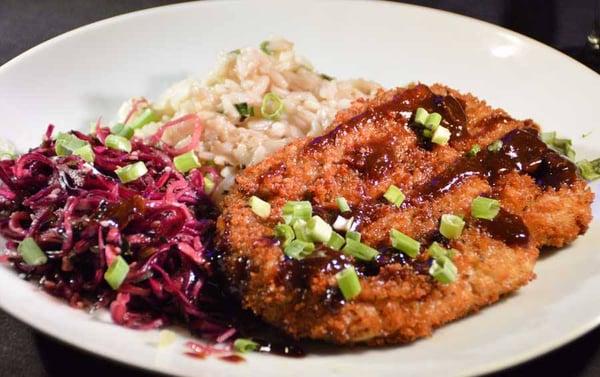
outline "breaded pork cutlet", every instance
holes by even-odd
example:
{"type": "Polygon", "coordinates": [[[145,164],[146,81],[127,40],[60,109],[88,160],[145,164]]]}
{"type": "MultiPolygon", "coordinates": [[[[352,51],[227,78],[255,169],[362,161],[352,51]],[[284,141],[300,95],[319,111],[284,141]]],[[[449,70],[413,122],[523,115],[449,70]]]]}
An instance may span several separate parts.
{"type": "Polygon", "coordinates": [[[526,284],[534,278],[533,268],[542,246],[562,247],[585,232],[591,219],[592,193],[571,163],[546,146],[539,138],[539,129],[531,120],[515,121],[503,110],[491,108],[476,98],[439,85],[417,85],[379,93],[373,100],[355,102],[351,108],[339,113],[331,126],[323,136],[298,140],[238,176],[231,194],[225,199],[218,225],[223,270],[230,284],[246,308],[295,337],[318,339],[341,344],[364,343],[375,345],[408,342],[430,334],[434,328],[475,311],[526,284]],[[288,201],[309,200],[315,213],[331,223],[339,213],[336,197],[346,198],[364,243],[380,251],[373,261],[365,262],[322,246],[302,260],[291,259],[284,254],[281,243],[274,235],[274,227],[282,221],[282,206],[288,201]],[[458,270],[458,278],[450,284],[442,284],[428,274],[432,261],[425,250],[434,240],[456,251],[452,261],[458,270]],[[452,131],[448,145],[433,145],[413,119],[418,107],[443,115],[442,126],[452,131]],[[356,266],[362,290],[353,300],[344,300],[337,285],[335,274],[349,264],[356,266]],[[421,242],[421,253],[414,259],[390,247],[389,231],[396,229],[421,242]],[[479,196],[498,199],[502,208],[494,220],[482,220],[471,217],[471,202],[479,196]],[[438,229],[443,213],[463,216],[467,225],[458,239],[448,240],[440,235],[438,229]],[[258,217],[247,204],[252,195],[269,202],[273,208],[266,219],[258,217]],[[391,204],[381,196],[393,183],[407,195],[400,208],[391,204]],[[482,148],[478,154],[468,153],[476,144],[482,148]]]}

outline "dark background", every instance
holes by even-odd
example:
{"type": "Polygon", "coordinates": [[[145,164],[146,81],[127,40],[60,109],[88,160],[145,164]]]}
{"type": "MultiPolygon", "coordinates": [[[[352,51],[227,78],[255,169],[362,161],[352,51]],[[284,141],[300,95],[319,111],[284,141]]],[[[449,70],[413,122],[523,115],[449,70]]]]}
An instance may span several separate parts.
{"type": "MultiPolygon", "coordinates": [[[[406,2],[442,9],[476,18],[509,28],[537,39],[568,54],[599,72],[598,56],[585,47],[587,34],[591,31],[594,18],[594,7],[600,0],[545,0],[431,0],[406,2]]],[[[112,16],[132,11],[177,2],[158,0],[0,0],[0,65],[28,49],[50,38],[77,27],[112,16]]],[[[12,318],[0,310],[0,376],[74,376],[131,377],[144,376],[149,374],[109,362],[62,344],[39,333],[12,318]]],[[[537,359],[492,376],[497,377],[520,376],[600,376],[600,329],[597,329],[568,345],[537,359]]]]}

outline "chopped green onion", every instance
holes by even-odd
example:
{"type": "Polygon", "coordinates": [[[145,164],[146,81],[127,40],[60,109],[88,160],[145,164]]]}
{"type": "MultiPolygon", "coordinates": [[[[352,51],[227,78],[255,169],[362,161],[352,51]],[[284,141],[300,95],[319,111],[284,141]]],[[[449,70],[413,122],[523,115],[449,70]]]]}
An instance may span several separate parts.
{"type": "Polygon", "coordinates": [[[284,104],[280,97],[276,94],[271,92],[264,96],[260,110],[263,118],[271,120],[278,120],[281,114],[284,110],[284,104]]]}
{"type": "Polygon", "coordinates": [[[503,142],[500,140],[496,140],[489,145],[487,149],[491,152],[499,152],[501,149],[503,145],[503,142]]]}
{"type": "Polygon", "coordinates": [[[450,139],[451,135],[450,131],[446,128],[442,126],[438,126],[434,132],[431,141],[434,143],[440,145],[446,145],[450,139]]]}
{"type": "Polygon", "coordinates": [[[299,240],[307,242],[312,242],[312,240],[309,234],[307,227],[307,221],[306,221],[302,219],[295,219],[293,222],[292,226],[295,233],[296,238],[299,240]]]}
{"type": "Polygon", "coordinates": [[[256,196],[252,196],[249,200],[249,204],[253,213],[262,218],[265,219],[269,217],[271,210],[271,204],[261,199],[256,196]]]}
{"type": "Polygon", "coordinates": [[[273,53],[273,52],[269,47],[269,41],[264,41],[260,44],[260,48],[265,54],[270,55],[274,54],[273,53]]]}
{"type": "Polygon", "coordinates": [[[336,232],[332,232],[331,236],[327,244],[328,247],[336,251],[339,251],[343,247],[345,243],[345,239],[341,235],[336,232]]]}
{"type": "Polygon", "coordinates": [[[500,204],[498,200],[493,199],[479,196],[472,201],[471,206],[471,212],[472,216],[477,218],[491,220],[496,217],[500,210],[500,204]]]}
{"type": "Polygon", "coordinates": [[[334,80],[334,77],[328,75],[323,73],[322,74],[321,72],[320,77],[325,80],[330,81],[334,80]]]}
{"type": "Polygon", "coordinates": [[[126,261],[120,255],[116,257],[107,270],[104,275],[104,278],[113,290],[117,290],[121,285],[127,276],[130,268],[126,261]]]}
{"type": "Polygon", "coordinates": [[[431,138],[433,134],[433,132],[432,131],[428,129],[424,129],[422,132],[422,135],[427,138],[431,138]]]}
{"type": "Polygon", "coordinates": [[[348,231],[346,234],[346,238],[356,241],[360,242],[361,240],[361,235],[359,232],[355,231],[348,231]]]}
{"type": "Polygon", "coordinates": [[[582,177],[587,180],[591,181],[600,178],[600,158],[592,161],[584,160],[577,162],[577,166],[582,177]]]}
{"type": "Polygon", "coordinates": [[[564,138],[557,138],[556,132],[545,132],[540,135],[541,140],[554,150],[572,160],[574,160],[576,156],[576,153],[572,145],[572,140],[564,138]]]}
{"type": "Polygon", "coordinates": [[[478,144],[474,144],[471,148],[467,153],[467,156],[472,157],[476,156],[481,150],[481,148],[478,144]]]}
{"type": "Polygon", "coordinates": [[[315,249],[314,243],[305,241],[298,239],[296,239],[291,241],[289,245],[284,248],[284,253],[289,257],[295,259],[300,260],[311,254],[315,249]]]}
{"type": "Polygon", "coordinates": [[[552,132],[542,132],[540,136],[542,141],[547,144],[553,144],[556,138],[556,132],[554,131],[552,132]]]}
{"type": "Polygon", "coordinates": [[[344,269],[336,274],[336,278],[338,286],[345,300],[351,300],[358,296],[361,291],[361,287],[359,279],[355,269],[352,265],[344,269]]]}
{"type": "Polygon", "coordinates": [[[424,108],[419,107],[416,111],[415,114],[414,121],[422,125],[425,125],[425,123],[429,114],[424,108]]]}
{"type": "Polygon", "coordinates": [[[333,227],[335,230],[347,232],[351,230],[352,228],[354,218],[352,216],[349,220],[343,217],[338,215],[338,216],[334,222],[333,227]]]}
{"type": "Polygon", "coordinates": [[[124,151],[130,153],[132,149],[132,146],[130,142],[127,138],[121,136],[115,135],[108,135],[105,140],[105,144],[107,147],[112,149],[124,151]]]}
{"type": "Polygon", "coordinates": [[[446,258],[442,261],[438,260],[434,260],[429,270],[429,274],[441,284],[448,284],[456,281],[457,277],[457,268],[450,259],[446,258]]]}
{"type": "Polygon", "coordinates": [[[190,151],[183,154],[176,156],[173,160],[175,167],[178,171],[182,173],[186,173],[193,169],[201,167],[201,164],[196,155],[194,151],[190,151]]]}
{"type": "Polygon", "coordinates": [[[12,160],[16,158],[16,154],[10,151],[6,151],[2,150],[1,152],[0,150],[0,160],[12,160]]]}
{"type": "Polygon", "coordinates": [[[309,220],[312,216],[312,204],[308,201],[289,201],[283,206],[282,213],[286,219],[286,223],[291,224],[294,220],[298,219],[309,220]]]}
{"type": "Polygon", "coordinates": [[[254,109],[253,107],[248,105],[248,103],[244,102],[242,103],[238,103],[234,105],[240,116],[240,120],[242,121],[249,117],[254,116],[254,109]]]}
{"type": "Polygon", "coordinates": [[[420,243],[407,235],[395,229],[391,229],[390,234],[390,238],[392,247],[402,252],[412,258],[415,258],[419,254],[421,245],[420,243]]]}
{"type": "Polygon", "coordinates": [[[131,127],[127,126],[122,123],[117,123],[111,128],[111,133],[115,135],[121,136],[127,139],[131,139],[134,133],[134,131],[131,127]]]}
{"type": "Polygon", "coordinates": [[[45,264],[49,260],[45,254],[32,237],[26,237],[18,246],[17,251],[20,253],[23,260],[27,265],[36,266],[45,264]]]}
{"type": "Polygon", "coordinates": [[[235,340],[233,345],[235,350],[241,353],[246,353],[258,350],[259,348],[259,344],[249,339],[241,338],[239,338],[235,340]]]}
{"type": "Polygon", "coordinates": [[[312,240],[317,241],[324,243],[328,242],[331,236],[332,232],[332,227],[319,216],[313,216],[307,223],[307,228],[309,236],[312,240]]]}
{"type": "Polygon", "coordinates": [[[91,146],[88,142],[85,145],[73,151],[73,155],[76,155],[80,157],[85,161],[89,163],[93,163],[94,161],[95,156],[91,146]]]}
{"type": "Polygon", "coordinates": [[[405,195],[401,190],[401,189],[396,186],[392,184],[383,195],[385,199],[386,199],[392,204],[393,204],[398,207],[403,203],[405,199],[405,195]]]}
{"type": "Polygon", "coordinates": [[[445,258],[452,258],[454,253],[452,249],[447,249],[445,248],[437,242],[433,242],[427,250],[429,255],[434,259],[439,260],[441,260],[445,258]]]}
{"type": "Polygon", "coordinates": [[[286,224],[279,224],[275,226],[275,234],[282,242],[282,247],[287,247],[295,238],[295,236],[294,231],[290,225],[286,224]]]}
{"type": "Polygon", "coordinates": [[[439,126],[441,122],[442,118],[442,116],[438,113],[434,112],[434,113],[429,114],[424,124],[426,128],[431,129],[429,130],[435,131],[439,126]]]}
{"type": "Polygon", "coordinates": [[[442,215],[439,230],[441,234],[445,237],[449,239],[455,239],[459,238],[463,230],[465,222],[461,217],[455,215],[449,214],[442,215]]]}
{"type": "Polygon", "coordinates": [[[138,161],[138,162],[116,169],[115,172],[123,184],[124,183],[128,183],[136,180],[145,175],[148,171],[143,161],[138,161]]]}
{"type": "Polygon", "coordinates": [[[237,55],[241,54],[241,49],[236,49],[231,51],[228,53],[231,54],[237,55]]]}
{"type": "Polygon", "coordinates": [[[67,133],[61,133],[57,135],[55,143],[55,151],[57,156],[68,156],[72,154],[76,150],[88,144],[87,142],[76,137],[75,135],[67,133]]]}
{"type": "Polygon", "coordinates": [[[358,259],[366,261],[372,260],[378,255],[378,251],[376,249],[372,248],[365,244],[350,238],[346,238],[346,244],[342,250],[346,254],[353,256],[358,259]]]}
{"type": "Polygon", "coordinates": [[[341,213],[343,213],[350,212],[351,210],[347,201],[344,197],[337,197],[336,200],[336,202],[341,213]]]}
{"type": "Polygon", "coordinates": [[[130,122],[127,126],[134,130],[139,129],[148,124],[160,120],[160,118],[156,112],[150,108],[145,108],[143,112],[130,122]]]}
{"type": "Polygon", "coordinates": [[[204,176],[203,181],[204,187],[204,191],[206,195],[210,195],[212,192],[215,186],[215,184],[213,180],[207,176],[204,176]]]}

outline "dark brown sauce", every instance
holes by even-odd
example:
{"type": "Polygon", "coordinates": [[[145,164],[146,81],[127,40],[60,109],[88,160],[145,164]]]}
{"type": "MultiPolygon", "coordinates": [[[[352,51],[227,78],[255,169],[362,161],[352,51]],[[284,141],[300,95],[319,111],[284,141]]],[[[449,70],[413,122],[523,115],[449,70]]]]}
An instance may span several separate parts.
{"type": "Polygon", "coordinates": [[[138,195],[135,195],[117,203],[114,203],[101,205],[97,217],[100,220],[106,220],[115,222],[119,227],[121,229],[125,228],[129,223],[135,219],[143,216],[146,210],[144,198],[138,195]]]}
{"type": "Polygon", "coordinates": [[[219,361],[220,360],[232,363],[238,363],[245,362],[245,358],[239,355],[231,354],[233,355],[228,355],[219,357],[219,361]]]}
{"type": "Polygon", "coordinates": [[[434,198],[447,192],[454,187],[460,184],[466,178],[473,176],[479,176],[486,179],[492,184],[500,177],[507,173],[518,172],[531,175],[540,186],[557,188],[564,183],[572,183],[576,178],[576,170],[575,165],[561,157],[538,138],[537,131],[530,129],[516,129],[506,134],[502,139],[503,147],[497,153],[484,149],[473,157],[464,157],[460,159],[444,172],[434,178],[430,182],[418,189],[410,199],[411,203],[420,203],[434,198]]]}
{"type": "Polygon", "coordinates": [[[378,140],[360,146],[354,151],[350,153],[347,159],[348,166],[357,172],[362,178],[367,180],[371,184],[377,184],[381,178],[385,176],[390,170],[394,169],[396,162],[396,156],[394,150],[393,140],[378,140]]]}
{"type": "Polygon", "coordinates": [[[328,273],[333,274],[338,272],[351,265],[349,258],[341,253],[326,249],[322,250],[317,250],[314,254],[321,254],[319,253],[328,250],[321,255],[313,256],[301,260],[291,259],[287,258],[280,263],[279,276],[279,282],[290,288],[303,290],[308,288],[312,277],[319,273],[328,273]]]}
{"type": "Polygon", "coordinates": [[[477,130],[477,135],[485,135],[497,128],[498,124],[505,124],[513,120],[510,116],[506,115],[498,114],[494,114],[484,118],[480,120],[474,128],[477,130]]]}
{"type": "Polygon", "coordinates": [[[475,222],[476,226],[486,231],[493,238],[501,241],[510,246],[511,245],[526,244],[529,239],[529,231],[527,227],[524,223],[521,217],[510,213],[503,209],[501,209],[497,216],[492,220],[488,220],[480,219],[475,222]]]}

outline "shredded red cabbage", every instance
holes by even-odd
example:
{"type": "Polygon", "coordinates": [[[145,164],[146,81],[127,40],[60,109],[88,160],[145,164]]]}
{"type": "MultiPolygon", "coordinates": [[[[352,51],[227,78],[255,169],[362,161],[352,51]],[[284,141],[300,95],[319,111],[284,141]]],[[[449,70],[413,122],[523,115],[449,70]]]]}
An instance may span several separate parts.
{"type": "Polygon", "coordinates": [[[106,148],[101,142],[110,132],[98,124],[95,137],[72,131],[74,135],[92,145],[95,156],[93,166],[77,156],[60,157],[56,155],[51,125],[41,145],[16,159],[0,161],[0,235],[7,239],[8,261],[28,278],[37,279],[47,292],[63,298],[75,307],[108,307],[115,323],[134,328],[156,328],[174,321],[184,320],[196,334],[224,341],[235,333],[230,324],[219,315],[218,300],[219,292],[212,280],[214,275],[210,262],[213,255],[213,236],[217,210],[204,189],[204,173],[217,180],[213,171],[197,169],[184,176],[176,171],[169,155],[159,149],[142,144],[139,140],[132,140],[133,149],[131,153],[106,148]],[[17,251],[19,241],[32,236],[48,257],[48,262],[39,266],[26,265],[17,251]],[[123,284],[115,292],[104,280],[103,275],[114,258],[120,254],[131,267],[123,284]],[[122,184],[113,172],[116,168],[143,160],[149,172],[134,182],[122,184]]]}

